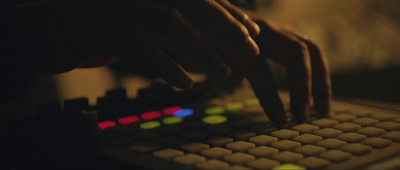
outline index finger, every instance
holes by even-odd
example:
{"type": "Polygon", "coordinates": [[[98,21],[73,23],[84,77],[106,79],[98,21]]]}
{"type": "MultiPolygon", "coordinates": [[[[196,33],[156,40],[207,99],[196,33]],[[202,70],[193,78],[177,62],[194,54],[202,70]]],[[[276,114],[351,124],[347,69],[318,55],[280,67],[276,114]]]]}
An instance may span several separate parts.
{"type": "Polygon", "coordinates": [[[249,81],[255,93],[268,117],[270,118],[273,124],[281,125],[286,123],[287,119],[283,105],[278,94],[278,91],[275,85],[272,72],[267,62],[261,56],[256,58],[249,58],[248,60],[244,61],[238,66],[243,74],[249,81]]]}

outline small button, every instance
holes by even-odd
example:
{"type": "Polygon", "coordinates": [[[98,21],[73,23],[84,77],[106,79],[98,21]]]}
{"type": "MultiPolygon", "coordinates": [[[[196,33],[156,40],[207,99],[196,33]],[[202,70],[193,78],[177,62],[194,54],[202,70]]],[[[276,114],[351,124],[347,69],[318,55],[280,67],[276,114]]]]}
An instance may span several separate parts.
{"type": "Polygon", "coordinates": [[[371,152],[372,148],[369,146],[361,144],[356,143],[354,144],[349,144],[343,147],[342,148],[343,151],[349,152],[356,155],[361,155],[371,152]]]}
{"type": "Polygon", "coordinates": [[[281,152],[272,156],[273,159],[283,162],[288,163],[294,163],[302,159],[303,159],[303,155],[296,153],[288,151],[285,151],[281,152]]]}
{"type": "Polygon", "coordinates": [[[384,113],[374,113],[376,114],[372,114],[370,117],[374,119],[377,119],[381,121],[388,121],[393,119],[397,117],[396,115],[384,113]]]}
{"type": "Polygon", "coordinates": [[[297,148],[301,146],[301,143],[288,140],[282,140],[274,143],[272,143],[272,147],[282,150],[284,150],[289,151],[287,150],[293,151],[297,148]]]}
{"type": "Polygon", "coordinates": [[[161,117],[162,113],[161,115],[161,112],[157,111],[151,111],[143,113],[140,115],[143,120],[151,120],[161,117]]]}
{"type": "Polygon", "coordinates": [[[354,132],[361,128],[361,125],[350,123],[346,123],[348,122],[344,123],[343,123],[335,125],[334,128],[340,130],[344,132],[354,132]]]}
{"type": "Polygon", "coordinates": [[[341,162],[347,160],[351,157],[351,154],[349,153],[338,150],[331,150],[321,154],[320,157],[326,159],[327,159],[334,162],[341,162]]]}
{"type": "Polygon", "coordinates": [[[228,155],[224,157],[224,160],[234,164],[244,164],[251,161],[255,160],[255,156],[244,153],[238,152],[231,155],[228,155]]]}
{"type": "Polygon", "coordinates": [[[365,135],[363,135],[355,133],[347,133],[343,134],[339,136],[338,135],[338,139],[348,142],[352,143],[359,142],[367,138],[365,135]]]}
{"type": "Polygon", "coordinates": [[[329,118],[336,120],[340,122],[348,122],[353,120],[356,119],[356,116],[348,114],[337,114],[333,115],[329,118]]]}
{"type": "Polygon", "coordinates": [[[372,137],[374,138],[369,138],[363,141],[362,144],[363,144],[374,147],[375,148],[383,148],[391,145],[392,142],[390,140],[379,138],[381,137],[372,137]]]}
{"type": "Polygon", "coordinates": [[[364,110],[361,109],[357,110],[352,110],[349,112],[347,113],[354,115],[358,117],[364,117],[368,116],[372,114],[372,111],[368,110],[364,110]]]}
{"type": "Polygon", "coordinates": [[[196,165],[196,168],[201,169],[209,170],[220,169],[225,169],[229,167],[229,164],[226,162],[214,159],[210,159],[212,160],[208,160],[204,162],[202,162],[196,165]]]}
{"type": "Polygon", "coordinates": [[[384,129],[390,131],[399,130],[400,128],[400,123],[390,122],[382,122],[384,123],[379,123],[375,126],[378,128],[384,129]]]}
{"type": "Polygon", "coordinates": [[[201,155],[216,159],[224,157],[224,156],[232,154],[232,151],[230,150],[219,147],[213,147],[213,148],[201,151],[201,155]]]}
{"type": "Polygon", "coordinates": [[[152,121],[148,122],[142,123],[140,125],[140,128],[145,129],[153,129],[159,127],[161,125],[160,122],[156,121],[152,121]]]}
{"type": "Polygon", "coordinates": [[[176,113],[178,111],[179,111],[183,108],[179,106],[172,106],[170,107],[164,108],[162,111],[163,114],[167,116],[173,116],[175,112],[176,113]]]}
{"type": "Polygon", "coordinates": [[[337,130],[330,128],[323,128],[325,129],[318,130],[313,133],[316,135],[317,135],[327,138],[332,138],[336,137],[341,134],[343,133],[339,130],[337,130]]]}
{"type": "Polygon", "coordinates": [[[335,139],[326,139],[324,140],[323,140],[317,143],[317,145],[323,147],[331,149],[337,149],[342,147],[347,144],[345,143],[347,142],[335,139]]]}
{"type": "Polygon", "coordinates": [[[250,168],[259,169],[271,169],[271,168],[279,165],[279,162],[277,161],[265,158],[260,158],[254,161],[252,161],[247,164],[250,168]]]}
{"type": "Polygon", "coordinates": [[[176,157],[182,156],[185,154],[181,151],[180,151],[173,149],[168,148],[168,149],[161,150],[159,151],[153,152],[153,156],[163,159],[167,160],[171,160],[176,157]]]}
{"type": "Polygon", "coordinates": [[[297,164],[304,166],[307,168],[314,169],[320,169],[325,167],[329,165],[330,162],[327,160],[315,157],[309,157],[304,159],[303,159],[297,162],[297,164]]]}
{"type": "Polygon", "coordinates": [[[230,143],[226,145],[226,148],[237,151],[242,152],[246,152],[250,149],[255,148],[255,144],[247,142],[242,141],[238,141],[236,142],[230,143]]]}
{"type": "Polygon", "coordinates": [[[312,133],[317,130],[319,130],[319,127],[314,125],[306,124],[301,124],[299,125],[293,126],[292,129],[299,132],[304,133],[312,133]]]}
{"type": "Polygon", "coordinates": [[[203,118],[203,122],[209,124],[219,124],[223,123],[227,121],[227,117],[218,115],[213,115],[215,116],[208,116],[203,118]]]}
{"type": "Polygon", "coordinates": [[[400,142],[400,132],[394,131],[390,132],[388,132],[382,135],[383,138],[398,142],[400,142]]]}
{"type": "Polygon", "coordinates": [[[306,168],[302,166],[293,164],[285,163],[287,164],[283,164],[272,168],[272,170],[306,170],[306,168]]]}
{"type": "Polygon", "coordinates": [[[373,137],[380,136],[385,133],[385,130],[383,129],[381,129],[373,127],[367,127],[365,128],[359,129],[357,132],[357,133],[373,137]]]}
{"type": "Polygon", "coordinates": [[[353,120],[354,125],[355,124],[358,124],[362,126],[368,127],[376,125],[379,121],[379,120],[366,117],[362,118],[361,118],[353,120]]]}
{"type": "Polygon", "coordinates": [[[193,166],[202,162],[205,162],[206,160],[206,158],[205,157],[194,154],[188,154],[186,155],[174,158],[173,161],[177,163],[189,166],[193,166]]]}
{"type": "Polygon", "coordinates": [[[294,140],[298,142],[301,142],[307,144],[315,144],[323,139],[322,138],[321,136],[318,136],[310,134],[305,134],[298,136],[294,137],[294,140]]]}
{"type": "Polygon", "coordinates": [[[200,151],[208,149],[211,147],[209,145],[197,142],[193,142],[193,143],[186,144],[181,146],[180,148],[183,150],[194,153],[202,152],[200,151]]]}
{"type": "Polygon", "coordinates": [[[165,124],[169,124],[167,125],[176,124],[182,122],[183,119],[178,117],[169,117],[165,118],[161,121],[165,124]]]}
{"type": "Polygon", "coordinates": [[[273,137],[265,135],[258,135],[260,136],[256,136],[249,139],[249,141],[258,145],[269,145],[273,143],[278,141],[279,140],[275,137],[273,137]]]}
{"type": "Polygon", "coordinates": [[[183,118],[190,116],[194,114],[194,110],[189,108],[184,108],[178,111],[174,112],[174,115],[172,116],[176,117],[183,118]]]}
{"type": "Polygon", "coordinates": [[[119,117],[118,122],[119,124],[126,125],[137,122],[140,120],[138,116],[128,116],[120,118],[119,117]]]}
{"type": "Polygon", "coordinates": [[[99,122],[98,124],[99,128],[103,130],[106,129],[113,127],[117,126],[115,125],[117,124],[113,121],[102,121],[104,122],[99,122]]]}
{"type": "Polygon", "coordinates": [[[271,133],[271,136],[273,136],[277,137],[281,139],[289,139],[299,135],[299,132],[285,129],[283,129],[281,130],[275,131],[271,133]]]}
{"type": "Polygon", "coordinates": [[[213,138],[206,140],[206,143],[211,144],[209,145],[216,146],[224,147],[227,145],[225,144],[232,143],[233,141],[233,139],[224,137],[217,137],[213,138]]]}
{"type": "Polygon", "coordinates": [[[316,120],[311,123],[314,125],[316,125],[320,127],[327,128],[333,127],[334,125],[338,124],[338,121],[336,120],[328,119],[324,118],[322,119],[316,120]]]}
{"type": "Polygon", "coordinates": [[[244,107],[243,103],[239,102],[234,102],[226,104],[226,106],[225,106],[227,110],[228,111],[232,112],[236,112],[242,110],[244,107]]]}
{"type": "Polygon", "coordinates": [[[274,154],[276,154],[280,151],[279,150],[274,148],[264,146],[260,146],[249,150],[248,153],[249,153],[256,156],[265,157],[269,157],[274,154]]]}
{"type": "Polygon", "coordinates": [[[250,99],[246,99],[244,102],[247,107],[251,107],[260,106],[259,100],[256,98],[252,98],[250,99]]]}
{"type": "Polygon", "coordinates": [[[225,170],[250,170],[252,169],[241,165],[233,165],[228,168],[225,170]]]}
{"type": "Polygon", "coordinates": [[[305,146],[301,146],[303,147],[296,148],[296,152],[302,154],[309,156],[317,156],[324,152],[325,152],[325,148],[317,146],[311,145],[307,145],[305,146]]]}
{"type": "Polygon", "coordinates": [[[215,107],[210,107],[205,110],[205,113],[209,115],[214,115],[221,114],[225,112],[225,108],[224,108],[220,106],[213,106],[215,107]]]}

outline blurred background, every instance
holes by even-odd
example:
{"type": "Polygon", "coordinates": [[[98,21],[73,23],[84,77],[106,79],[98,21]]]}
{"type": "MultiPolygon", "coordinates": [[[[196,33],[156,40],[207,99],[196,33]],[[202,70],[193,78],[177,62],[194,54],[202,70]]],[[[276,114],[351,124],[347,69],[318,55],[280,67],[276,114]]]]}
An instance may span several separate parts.
{"type": "Polygon", "coordinates": [[[274,20],[283,24],[290,24],[300,32],[307,35],[318,44],[322,47],[329,61],[332,72],[333,91],[335,96],[342,96],[386,101],[389,102],[400,102],[400,1],[396,0],[358,0],[346,1],[324,0],[304,0],[300,1],[286,0],[279,0],[269,1],[257,0],[254,7],[256,11],[267,18],[274,20]]]}
{"type": "MultiPolygon", "coordinates": [[[[334,96],[363,99],[375,101],[383,101],[387,103],[400,103],[400,0],[356,0],[348,1],[326,0],[236,0],[235,3],[253,10],[265,17],[282,24],[290,25],[313,40],[322,47],[329,61],[332,72],[332,79],[334,96]]],[[[134,97],[137,93],[137,89],[148,86],[149,82],[139,76],[117,73],[106,67],[91,69],[76,69],[66,73],[55,75],[42,74],[34,81],[29,98],[36,103],[56,99],[66,99],[82,97],[88,97],[91,104],[95,104],[97,97],[105,95],[106,90],[119,87],[127,87],[128,97],[134,97]]],[[[277,83],[281,89],[287,90],[286,79],[279,66],[272,66],[277,68],[275,72],[277,83]]],[[[23,99],[21,102],[27,103],[23,99]]]]}

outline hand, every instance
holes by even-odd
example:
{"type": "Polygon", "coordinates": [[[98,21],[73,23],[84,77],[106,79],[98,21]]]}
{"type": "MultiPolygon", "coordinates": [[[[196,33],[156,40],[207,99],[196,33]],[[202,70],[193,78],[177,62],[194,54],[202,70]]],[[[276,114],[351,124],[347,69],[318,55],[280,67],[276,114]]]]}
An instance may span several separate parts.
{"type": "Polygon", "coordinates": [[[241,53],[249,55],[258,55],[259,48],[250,35],[256,36],[259,32],[258,26],[248,18],[243,18],[224,6],[229,3],[225,1],[212,1],[200,0],[192,1],[180,0],[163,2],[155,0],[151,1],[143,1],[123,0],[119,1],[107,0],[65,1],[54,1],[41,3],[19,8],[9,17],[7,30],[11,33],[7,40],[9,53],[21,57],[15,61],[22,68],[36,72],[40,71],[51,72],[64,72],[77,67],[91,67],[109,64],[120,59],[134,67],[139,67],[155,75],[180,88],[190,88],[193,83],[184,68],[190,68],[197,67],[209,75],[217,77],[226,77],[230,72],[230,68],[221,58],[220,43],[232,49],[240,49],[241,53]],[[180,55],[170,56],[165,52],[171,50],[176,52],[180,55]]]}
{"type": "Polygon", "coordinates": [[[267,63],[263,62],[263,58],[269,58],[285,66],[289,81],[290,95],[291,111],[295,118],[300,121],[305,120],[309,115],[311,96],[313,96],[314,102],[314,108],[319,115],[324,115],[329,113],[332,93],[331,90],[330,73],[327,60],[319,47],[307,38],[290,29],[279,27],[270,21],[261,18],[253,14],[248,13],[251,17],[260,27],[260,35],[254,39],[260,47],[260,56],[252,61],[244,69],[244,74],[250,81],[256,94],[260,100],[260,102],[272,120],[276,122],[284,122],[286,119],[282,105],[273,82],[272,75],[268,67],[267,63]]]}

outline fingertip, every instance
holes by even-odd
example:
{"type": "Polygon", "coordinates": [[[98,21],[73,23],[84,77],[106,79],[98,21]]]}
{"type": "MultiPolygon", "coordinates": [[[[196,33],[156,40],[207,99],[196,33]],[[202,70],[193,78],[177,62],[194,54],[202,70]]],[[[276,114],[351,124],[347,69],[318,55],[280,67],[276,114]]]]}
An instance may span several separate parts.
{"type": "Polygon", "coordinates": [[[174,86],[178,87],[176,88],[185,89],[189,89],[193,88],[194,84],[194,82],[187,73],[185,77],[184,75],[178,82],[174,83],[174,86]]]}
{"type": "Polygon", "coordinates": [[[260,54],[260,50],[257,44],[251,37],[252,36],[248,36],[246,40],[246,43],[248,51],[253,55],[258,56],[260,54]]]}
{"type": "Polygon", "coordinates": [[[249,29],[249,30],[251,37],[257,37],[260,33],[260,26],[259,28],[258,24],[251,20],[248,20],[248,24],[246,24],[250,26],[248,27],[252,29],[249,29]]]}

